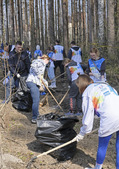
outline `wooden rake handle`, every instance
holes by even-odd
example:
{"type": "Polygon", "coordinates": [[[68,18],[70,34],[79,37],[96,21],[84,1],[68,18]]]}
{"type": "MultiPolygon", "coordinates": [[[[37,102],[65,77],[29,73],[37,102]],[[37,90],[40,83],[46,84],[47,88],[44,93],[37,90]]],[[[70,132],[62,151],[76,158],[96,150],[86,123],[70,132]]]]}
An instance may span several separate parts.
{"type": "Polygon", "coordinates": [[[61,110],[64,112],[62,108],[52,93],[47,86],[43,81],[41,78],[41,81],[46,88],[53,98],[61,110]]]}
{"type": "MultiPolygon", "coordinates": [[[[36,160],[36,159],[40,157],[48,154],[63,147],[68,145],[76,141],[76,138],[73,138],[73,139],[63,144],[52,149],[41,154],[37,156],[33,157],[27,165],[27,168],[29,168],[32,162],[36,160]]],[[[95,129],[91,132],[86,135],[89,135],[99,130],[98,129],[97,127],[96,129],[95,129]]]]}

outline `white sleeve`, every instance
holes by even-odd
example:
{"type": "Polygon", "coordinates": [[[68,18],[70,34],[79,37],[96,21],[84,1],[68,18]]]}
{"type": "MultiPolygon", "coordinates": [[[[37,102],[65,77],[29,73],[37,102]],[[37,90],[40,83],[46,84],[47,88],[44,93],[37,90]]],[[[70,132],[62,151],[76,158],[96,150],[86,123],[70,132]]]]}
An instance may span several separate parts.
{"type": "Polygon", "coordinates": [[[94,109],[93,104],[91,98],[87,97],[85,97],[84,95],[82,104],[83,116],[82,123],[83,125],[80,129],[80,134],[84,136],[86,134],[91,132],[93,127],[94,115],[94,109]]]}

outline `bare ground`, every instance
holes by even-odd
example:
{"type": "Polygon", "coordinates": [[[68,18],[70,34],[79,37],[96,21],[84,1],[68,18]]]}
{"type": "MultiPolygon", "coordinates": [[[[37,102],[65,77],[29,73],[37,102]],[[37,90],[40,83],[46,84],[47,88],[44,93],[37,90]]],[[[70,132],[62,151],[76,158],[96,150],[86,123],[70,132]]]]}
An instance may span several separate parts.
{"type": "MultiPolygon", "coordinates": [[[[32,116],[32,112],[21,112],[13,108],[11,102],[10,102],[3,107],[2,103],[0,106],[0,169],[25,169],[28,163],[31,158],[40,154],[43,152],[43,148],[36,139],[34,135],[36,130],[36,125],[30,122],[32,116]]],[[[96,158],[96,154],[98,143],[98,135],[96,131],[95,133],[85,136],[84,140],[80,141],[77,145],[77,150],[73,159],[63,162],[59,162],[54,158],[49,155],[43,156],[39,158],[31,164],[31,169],[48,169],[46,168],[53,169],[82,169],[86,167],[94,167],[96,158]]],[[[116,157],[115,144],[115,136],[114,134],[110,141],[105,161],[103,167],[105,169],[115,169],[115,161],[116,157]]],[[[59,102],[67,90],[68,85],[66,82],[66,76],[65,78],[65,82],[61,83],[60,77],[57,81],[58,88],[53,93],[59,102]]],[[[50,94],[48,97],[49,104],[48,104],[41,108],[39,108],[41,115],[55,111],[56,104],[50,94]]],[[[68,95],[64,101],[61,105],[65,113],[68,111],[68,95]]],[[[74,128],[78,134],[81,124],[82,117],[79,117],[79,121],[74,128]]],[[[99,119],[95,119],[94,125],[94,129],[98,128],[99,124],[99,119]]],[[[3,98],[4,88],[0,87],[1,102],[3,98]]]]}

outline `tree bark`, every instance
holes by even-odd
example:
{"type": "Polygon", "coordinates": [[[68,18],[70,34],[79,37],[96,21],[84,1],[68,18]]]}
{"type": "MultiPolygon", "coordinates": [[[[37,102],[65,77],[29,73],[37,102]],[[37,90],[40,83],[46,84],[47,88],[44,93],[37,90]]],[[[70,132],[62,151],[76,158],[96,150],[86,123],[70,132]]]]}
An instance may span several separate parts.
{"type": "Polygon", "coordinates": [[[65,49],[67,52],[68,50],[68,0],[63,0],[63,32],[65,32],[64,35],[64,39],[65,45],[64,43],[65,49]]]}
{"type": "Polygon", "coordinates": [[[48,1],[48,28],[49,42],[50,44],[54,44],[54,5],[53,0],[49,0],[51,1],[48,1]]]}
{"type": "Polygon", "coordinates": [[[115,36],[114,27],[114,0],[109,1],[109,0],[107,2],[108,7],[107,14],[108,23],[107,28],[108,26],[108,54],[113,60],[114,58],[114,50],[113,49],[115,36]]]}
{"type": "Polygon", "coordinates": [[[6,40],[9,44],[9,34],[8,21],[8,0],[5,0],[6,13],[6,40]]]}
{"type": "Polygon", "coordinates": [[[15,34],[14,21],[14,1],[12,0],[10,0],[11,3],[10,7],[11,5],[11,40],[12,44],[15,44],[15,34]]]}

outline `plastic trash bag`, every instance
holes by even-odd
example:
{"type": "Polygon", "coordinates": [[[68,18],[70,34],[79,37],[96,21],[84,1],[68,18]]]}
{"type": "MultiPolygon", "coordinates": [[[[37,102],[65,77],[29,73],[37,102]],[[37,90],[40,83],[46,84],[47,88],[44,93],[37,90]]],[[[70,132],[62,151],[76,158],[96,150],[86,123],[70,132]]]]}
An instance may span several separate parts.
{"type": "MultiPolygon", "coordinates": [[[[47,115],[40,116],[37,122],[37,128],[35,133],[35,137],[37,138],[39,142],[43,144],[44,150],[46,151],[52,148],[56,147],[69,141],[75,137],[77,135],[74,129],[72,128],[76,125],[74,124],[79,121],[77,117],[75,116],[72,117],[60,116],[54,113],[49,113],[51,114],[45,114],[47,115]]],[[[75,142],[71,144],[53,152],[50,154],[54,157],[58,159],[57,160],[61,161],[68,160],[73,157],[76,151],[76,142],[75,142]]]]}
{"type": "Polygon", "coordinates": [[[31,96],[30,91],[27,87],[26,82],[26,77],[20,77],[19,87],[18,90],[17,90],[15,95],[13,95],[12,100],[12,106],[16,109],[22,111],[31,111],[32,107],[32,100],[31,96]]]}

